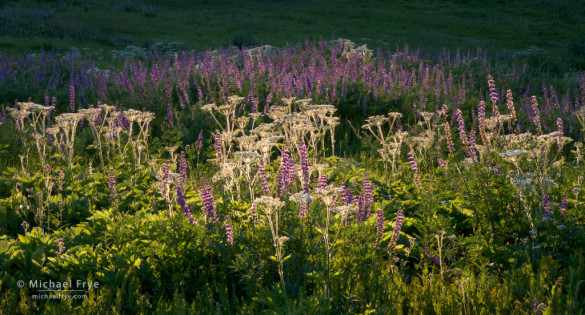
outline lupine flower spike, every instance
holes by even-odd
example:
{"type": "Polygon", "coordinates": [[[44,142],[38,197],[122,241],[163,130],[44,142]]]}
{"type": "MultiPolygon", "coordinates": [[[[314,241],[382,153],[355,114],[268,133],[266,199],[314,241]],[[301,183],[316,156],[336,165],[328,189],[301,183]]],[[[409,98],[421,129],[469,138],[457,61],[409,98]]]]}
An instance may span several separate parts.
{"type": "Polygon", "coordinates": [[[113,197],[116,196],[117,193],[116,188],[116,181],[114,169],[112,167],[108,180],[109,188],[111,192],[111,196],[113,197]]]}
{"type": "Polygon", "coordinates": [[[419,192],[421,191],[422,187],[419,177],[419,174],[417,164],[414,156],[414,152],[412,151],[411,150],[408,154],[408,160],[409,160],[408,164],[409,164],[411,169],[414,173],[413,177],[414,183],[418,186],[419,190],[419,192]]]}
{"type": "Polygon", "coordinates": [[[181,187],[178,184],[175,188],[176,193],[177,201],[180,206],[183,213],[186,218],[188,218],[190,224],[195,225],[197,224],[187,204],[187,202],[181,187]]]}
{"type": "Polygon", "coordinates": [[[377,232],[376,245],[374,246],[379,247],[380,245],[380,243],[383,237],[384,227],[384,220],[383,211],[382,209],[378,209],[377,212],[377,232]]]}
{"type": "Polygon", "coordinates": [[[403,217],[404,213],[402,209],[398,209],[397,214],[396,221],[394,226],[393,233],[387,248],[388,252],[392,252],[396,244],[400,234],[402,225],[403,223],[403,217]]]}
{"type": "Polygon", "coordinates": [[[203,202],[203,206],[206,211],[207,211],[207,215],[212,219],[213,223],[217,223],[217,217],[215,201],[211,186],[207,183],[205,183],[200,189],[201,198],[203,202]]]}

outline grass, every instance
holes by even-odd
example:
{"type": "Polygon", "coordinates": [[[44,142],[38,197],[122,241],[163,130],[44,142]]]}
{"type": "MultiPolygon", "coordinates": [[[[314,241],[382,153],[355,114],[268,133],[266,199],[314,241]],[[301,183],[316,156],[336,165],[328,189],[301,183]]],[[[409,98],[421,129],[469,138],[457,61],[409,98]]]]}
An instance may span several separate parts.
{"type": "MultiPolygon", "coordinates": [[[[154,9],[148,15],[141,7],[146,1],[125,1],[134,8],[125,10],[105,5],[101,8],[84,8],[79,2],[65,1],[52,1],[54,5],[70,3],[68,8],[57,8],[55,14],[63,19],[94,26],[106,37],[111,38],[118,34],[128,34],[132,39],[134,45],[143,46],[156,41],[182,41],[187,49],[204,50],[224,46],[243,38],[249,45],[268,44],[279,46],[300,42],[306,39],[332,39],[342,37],[376,48],[393,48],[404,43],[430,51],[435,51],[442,48],[472,50],[479,46],[496,51],[520,52],[535,47],[543,50],[554,58],[562,60],[570,46],[585,34],[585,24],[578,23],[585,12],[585,6],[579,1],[433,1],[429,0],[411,1],[349,0],[335,1],[311,1],[301,0],[291,1],[261,0],[239,1],[197,1],[170,0],[155,1],[154,9]]],[[[101,41],[75,41],[50,38],[34,38],[23,41],[10,37],[1,37],[0,48],[7,49],[9,53],[19,53],[25,50],[35,50],[40,45],[59,46],[66,49],[72,46],[119,48],[117,44],[101,41]]],[[[39,2],[21,1],[18,5],[35,6],[39,2]]],[[[17,5],[15,1],[5,1],[4,7],[17,5]]]]}

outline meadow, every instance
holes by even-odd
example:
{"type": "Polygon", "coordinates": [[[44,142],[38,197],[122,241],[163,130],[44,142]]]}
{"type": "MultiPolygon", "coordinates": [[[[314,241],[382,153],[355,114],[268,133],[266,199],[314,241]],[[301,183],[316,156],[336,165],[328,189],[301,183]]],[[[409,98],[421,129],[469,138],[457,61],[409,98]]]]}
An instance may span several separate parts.
{"type": "MultiPolygon", "coordinates": [[[[34,11],[39,3],[3,1],[4,24],[0,67],[0,314],[58,313],[220,314],[224,313],[437,314],[583,314],[585,310],[585,228],[584,185],[585,75],[581,47],[570,37],[580,32],[572,19],[583,8],[573,1],[539,2],[511,1],[508,16],[504,5],[494,7],[498,16],[482,15],[475,1],[414,1],[395,10],[402,16],[444,8],[445,17],[434,22],[455,41],[442,40],[443,49],[385,41],[413,41],[412,34],[423,34],[428,44],[437,34],[425,34],[414,23],[396,36],[387,32],[370,40],[355,37],[372,31],[348,30],[351,39],[310,39],[344,27],[334,24],[319,34],[301,29],[317,10],[302,11],[303,0],[282,4],[301,9],[289,23],[299,23],[298,32],[268,33],[274,21],[266,17],[258,29],[229,38],[229,25],[248,24],[246,12],[276,11],[278,1],[244,1],[229,22],[194,34],[176,29],[183,20],[179,9],[203,3],[172,1],[134,2],[46,1],[55,11],[34,11]],[[503,25],[484,37],[480,27],[468,32],[439,25],[460,16],[503,20],[524,11],[527,23],[517,19],[507,27],[514,29],[525,23],[548,44],[535,49],[502,36],[503,25]],[[536,20],[547,6],[575,31],[553,39],[536,20]],[[150,21],[152,29],[139,30],[111,24],[106,18],[136,17],[136,22],[150,21]],[[45,33],[27,33],[32,27],[10,19],[16,11],[41,23],[45,33]],[[167,38],[156,24],[175,15],[177,23],[166,22],[167,38]],[[109,13],[96,15],[96,25],[84,24],[84,14],[109,13]],[[474,39],[491,37],[481,48],[474,39]],[[53,296],[72,294],[78,297],[65,299],[53,296]]],[[[340,8],[334,14],[372,14],[373,24],[385,16],[372,13],[381,1],[349,1],[364,12],[340,8]]],[[[211,15],[223,2],[187,14],[211,15]]],[[[274,19],[286,19],[286,10],[274,19]]]]}

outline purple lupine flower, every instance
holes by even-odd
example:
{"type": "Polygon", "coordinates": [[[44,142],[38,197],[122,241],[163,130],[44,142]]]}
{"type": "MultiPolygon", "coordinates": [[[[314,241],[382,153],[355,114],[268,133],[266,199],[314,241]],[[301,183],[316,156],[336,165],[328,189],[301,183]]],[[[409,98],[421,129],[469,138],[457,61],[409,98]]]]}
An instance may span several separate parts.
{"type": "Polygon", "coordinates": [[[194,145],[195,149],[199,152],[200,148],[201,149],[203,137],[203,133],[202,130],[201,130],[196,141],[194,145]]]}
{"type": "Polygon", "coordinates": [[[479,133],[484,145],[487,145],[487,138],[485,130],[486,126],[485,119],[485,103],[484,101],[480,101],[478,111],[478,119],[479,133]]]}
{"type": "Polygon", "coordinates": [[[380,243],[383,237],[384,227],[384,220],[383,211],[382,209],[378,209],[377,212],[377,235],[376,242],[375,246],[378,247],[380,246],[380,243]]]}
{"type": "Polygon", "coordinates": [[[51,134],[50,133],[46,133],[47,142],[50,147],[52,147],[53,143],[53,138],[51,134]]]}
{"type": "Polygon", "coordinates": [[[218,165],[222,160],[222,149],[221,134],[216,134],[214,138],[215,143],[214,147],[216,154],[217,161],[216,162],[218,165]]]}
{"type": "Polygon", "coordinates": [[[49,105],[50,107],[50,98],[48,92],[49,91],[45,91],[44,105],[48,107],[49,105]]]}
{"type": "Polygon", "coordinates": [[[393,233],[387,248],[388,252],[391,252],[394,248],[398,239],[400,234],[403,221],[403,217],[404,213],[402,209],[398,209],[397,214],[396,221],[394,226],[393,233]]]}
{"type": "Polygon", "coordinates": [[[234,241],[233,229],[231,224],[230,223],[226,223],[225,225],[225,229],[227,240],[227,242],[231,245],[233,245],[234,241]]]}
{"type": "Polygon", "coordinates": [[[437,160],[439,167],[443,169],[444,170],[444,174],[447,175],[447,165],[445,161],[441,158],[437,158],[437,160]]]}
{"type": "Polygon", "coordinates": [[[506,103],[513,120],[516,120],[516,114],[513,99],[512,91],[509,88],[506,93],[506,103]]]}
{"type": "Polygon", "coordinates": [[[94,124],[96,125],[101,124],[104,111],[101,107],[102,105],[101,101],[98,101],[95,108],[102,109],[101,110],[95,118],[94,120],[94,124]]]}
{"type": "Polygon", "coordinates": [[[469,151],[469,144],[465,130],[465,123],[460,109],[456,109],[455,116],[458,123],[459,132],[462,143],[464,147],[464,149],[468,155],[472,155],[469,151]]]}
{"type": "Polygon", "coordinates": [[[363,222],[371,216],[370,209],[371,211],[371,205],[373,204],[374,198],[370,181],[366,177],[363,181],[363,190],[357,199],[358,217],[358,222],[363,222]]]}
{"type": "Polygon", "coordinates": [[[306,145],[303,143],[298,147],[300,159],[302,174],[302,184],[303,192],[305,193],[309,193],[310,177],[309,169],[308,154],[306,145]]]}
{"type": "Polygon", "coordinates": [[[177,95],[179,102],[180,107],[183,109],[185,109],[185,104],[183,98],[182,98],[180,93],[178,92],[180,91],[177,91],[177,95]]]}
{"type": "Polygon", "coordinates": [[[187,88],[185,87],[189,84],[186,82],[182,82],[181,80],[182,84],[180,86],[183,96],[185,102],[188,104],[190,103],[190,99],[187,88]]]}
{"type": "Polygon", "coordinates": [[[344,205],[349,205],[352,203],[353,199],[352,192],[350,188],[348,187],[342,191],[342,194],[341,199],[344,205]]]}
{"type": "Polygon", "coordinates": [[[185,217],[188,218],[190,224],[195,225],[197,224],[188,206],[186,199],[180,186],[178,184],[175,188],[175,189],[177,200],[185,217]]]}
{"type": "Polygon", "coordinates": [[[408,160],[409,160],[408,164],[409,164],[411,169],[414,173],[413,179],[415,184],[418,186],[419,190],[419,192],[421,191],[422,187],[419,177],[417,164],[414,156],[414,152],[412,151],[411,150],[408,154],[408,160]]]}
{"type": "Polygon", "coordinates": [[[254,224],[258,223],[257,222],[258,215],[256,211],[257,205],[254,203],[253,202],[250,208],[252,223],[254,224]]]}
{"type": "Polygon", "coordinates": [[[51,105],[54,109],[55,108],[57,103],[57,99],[54,95],[52,98],[51,105]]]}
{"type": "Polygon", "coordinates": [[[130,122],[124,114],[124,112],[120,110],[117,116],[116,124],[118,127],[122,127],[127,130],[129,130],[131,122],[130,124],[130,122]]]}
{"type": "Polygon", "coordinates": [[[452,138],[450,124],[448,119],[447,118],[444,125],[445,127],[446,139],[449,152],[450,153],[456,152],[455,151],[455,147],[452,138]]]}
{"type": "Polygon", "coordinates": [[[444,261],[439,258],[439,257],[432,253],[431,253],[428,245],[426,239],[424,241],[424,252],[427,258],[434,262],[435,264],[439,264],[440,265],[445,263],[444,261]]]}
{"type": "Polygon", "coordinates": [[[289,151],[289,153],[287,161],[287,187],[291,185],[295,180],[295,174],[296,176],[295,169],[295,163],[289,151]]]}
{"type": "Polygon", "coordinates": [[[111,191],[111,195],[112,197],[116,195],[117,194],[116,187],[116,181],[114,169],[112,167],[108,180],[109,188],[111,191]]]}
{"type": "Polygon", "coordinates": [[[269,191],[267,179],[266,170],[264,165],[262,161],[260,161],[258,170],[260,177],[260,182],[264,195],[268,196],[269,195],[269,191]]]}
{"type": "Polygon", "coordinates": [[[170,125],[173,125],[174,120],[173,117],[173,111],[171,106],[169,102],[167,109],[167,120],[168,120],[170,125]]]}
{"type": "Polygon", "coordinates": [[[568,208],[568,204],[566,194],[562,197],[564,198],[561,200],[560,208],[560,212],[561,216],[563,216],[565,212],[566,212],[568,208]]]}
{"type": "Polygon", "coordinates": [[[368,210],[366,208],[365,197],[364,199],[363,193],[358,196],[357,195],[357,200],[354,200],[357,206],[357,221],[360,222],[366,221],[365,220],[368,210]]]}
{"type": "Polygon", "coordinates": [[[198,98],[199,102],[203,102],[203,95],[202,90],[199,84],[197,84],[197,81],[195,81],[196,85],[198,98]]]}
{"type": "Polygon", "coordinates": [[[291,158],[287,147],[283,145],[282,152],[281,171],[278,180],[277,189],[280,195],[284,195],[288,190],[290,184],[294,178],[294,160],[291,158]]]}
{"type": "Polygon", "coordinates": [[[370,181],[366,178],[364,178],[363,183],[364,196],[366,201],[369,204],[367,205],[372,205],[374,201],[373,189],[370,181]]]}
{"type": "Polygon", "coordinates": [[[162,169],[162,177],[160,185],[161,194],[166,197],[167,192],[167,188],[169,179],[169,173],[170,169],[169,164],[169,160],[166,160],[164,165],[162,169]]]}
{"type": "Polygon", "coordinates": [[[180,182],[183,187],[185,183],[187,178],[187,162],[184,151],[181,151],[179,162],[179,166],[180,182]]]}
{"type": "Polygon", "coordinates": [[[217,217],[215,201],[211,186],[207,183],[206,184],[200,188],[200,190],[201,198],[203,202],[204,209],[206,210],[209,217],[213,219],[213,223],[217,223],[217,217]]]}
{"type": "Polygon", "coordinates": [[[540,112],[538,106],[538,102],[536,98],[536,96],[532,96],[531,99],[531,103],[533,114],[533,118],[532,120],[534,125],[537,127],[538,135],[542,135],[543,134],[540,116],[540,112]]]}
{"type": "Polygon", "coordinates": [[[328,177],[324,174],[320,176],[318,186],[319,188],[324,189],[326,188],[328,184],[327,178],[328,177]]]}
{"type": "Polygon", "coordinates": [[[564,142],[564,138],[563,140],[564,134],[564,129],[563,122],[561,118],[557,118],[557,125],[559,133],[557,139],[558,152],[561,153],[563,148],[564,142]]]}
{"type": "Polygon", "coordinates": [[[493,168],[493,172],[495,176],[499,176],[501,173],[501,168],[502,167],[498,166],[493,168]]]}
{"type": "Polygon", "coordinates": [[[469,143],[469,155],[470,155],[473,162],[477,162],[476,147],[476,140],[475,127],[473,127],[470,132],[469,143]]]}
{"type": "Polygon", "coordinates": [[[536,313],[538,310],[539,300],[537,298],[533,298],[532,311],[534,313],[536,313]]]}
{"type": "Polygon", "coordinates": [[[545,194],[543,196],[543,202],[544,214],[546,218],[550,218],[550,207],[549,196],[545,194]]]}
{"type": "Polygon", "coordinates": [[[443,104],[441,108],[441,112],[442,116],[445,116],[443,117],[447,118],[448,106],[445,104],[443,104]]]}
{"type": "Polygon", "coordinates": [[[70,108],[73,113],[75,110],[75,88],[72,81],[69,85],[70,99],[70,108]]]}
{"type": "Polygon", "coordinates": [[[498,110],[497,109],[495,106],[495,105],[497,102],[499,100],[497,91],[495,85],[495,81],[494,81],[492,76],[488,74],[488,83],[490,94],[490,98],[492,102],[494,105],[494,111],[498,110]]]}

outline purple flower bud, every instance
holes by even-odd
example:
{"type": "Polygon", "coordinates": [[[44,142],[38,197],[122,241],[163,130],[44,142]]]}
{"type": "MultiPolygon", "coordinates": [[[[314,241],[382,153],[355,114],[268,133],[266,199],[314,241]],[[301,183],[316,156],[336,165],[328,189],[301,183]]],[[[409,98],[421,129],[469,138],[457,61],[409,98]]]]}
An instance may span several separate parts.
{"type": "Polygon", "coordinates": [[[202,145],[203,135],[202,130],[201,130],[196,141],[194,145],[195,149],[198,151],[200,150],[202,145]]]}
{"type": "Polygon", "coordinates": [[[353,199],[352,192],[350,188],[349,187],[343,190],[341,199],[344,205],[349,205],[352,203],[353,199]]]}
{"type": "Polygon", "coordinates": [[[357,197],[358,218],[358,222],[363,222],[371,216],[370,209],[371,211],[371,205],[373,204],[374,198],[370,181],[366,177],[363,181],[363,190],[359,197],[357,197]]]}
{"type": "Polygon", "coordinates": [[[487,144],[487,137],[485,129],[486,128],[485,115],[485,110],[486,110],[484,101],[480,101],[478,111],[478,121],[480,137],[481,137],[484,144],[487,144]]]}
{"type": "Polygon", "coordinates": [[[538,135],[542,135],[543,134],[539,108],[538,107],[538,102],[535,95],[531,97],[532,115],[532,120],[533,124],[537,127],[538,135]]]}
{"type": "Polygon", "coordinates": [[[462,113],[460,109],[456,109],[455,116],[457,120],[458,124],[459,132],[462,143],[467,154],[471,157],[471,153],[469,149],[469,143],[465,130],[465,124],[464,119],[462,113]]]}
{"type": "Polygon", "coordinates": [[[436,264],[443,264],[446,263],[437,256],[432,253],[431,253],[426,240],[424,242],[424,252],[427,258],[434,262],[436,264]]]}
{"type": "Polygon", "coordinates": [[[169,102],[167,109],[167,118],[169,122],[169,124],[173,125],[173,120],[174,122],[173,116],[173,112],[170,104],[169,102]]]}
{"type": "Polygon", "coordinates": [[[538,299],[534,298],[533,297],[532,312],[535,313],[538,311],[538,307],[539,303],[538,299]]]}
{"type": "Polygon", "coordinates": [[[186,181],[187,177],[187,163],[184,150],[182,151],[180,155],[179,163],[179,167],[180,181],[181,185],[184,185],[186,181]]]}
{"type": "Polygon", "coordinates": [[[278,178],[277,189],[278,192],[281,196],[288,192],[288,188],[294,179],[294,160],[291,158],[287,147],[283,145],[282,151],[282,155],[281,168],[280,173],[278,178]]]}
{"type": "Polygon", "coordinates": [[[262,161],[260,161],[259,167],[258,171],[260,176],[260,183],[263,190],[264,195],[268,196],[269,195],[269,191],[267,179],[266,170],[264,165],[262,161]]]}
{"type": "Polygon", "coordinates": [[[363,186],[365,201],[366,201],[368,205],[372,205],[374,201],[373,189],[370,181],[366,178],[364,178],[363,182],[363,186]]]}
{"type": "Polygon", "coordinates": [[[116,181],[114,169],[112,168],[108,179],[109,187],[109,188],[111,191],[111,196],[115,196],[117,194],[116,187],[116,181]]]}
{"type": "Polygon", "coordinates": [[[47,133],[46,134],[47,142],[50,147],[52,147],[53,143],[53,139],[51,134],[47,133]]]}
{"type": "Polygon", "coordinates": [[[214,147],[216,154],[217,159],[216,163],[219,164],[222,160],[222,147],[221,136],[219,133],[215,135],[214,139],[215,143],[214,147]]]}
{"type": "Polygon", "coordinates": [[[320,187],[318,188],[324,189],[326,188],[328,184],[327,178],[328,177],[324,174],[320,176],[318,186],[320,187]]]}
{"type": "Polygon", "coordinates": [[[175,189],[177,200],[185,217],[188,218],[190,224],[195,225],[197,224],[187,204],[187,202],[182,190],[180,186],[176,185],[175,189]]]}
{"type": "Polygon", "coordinates": [[[160,189],[163,196],[166,195],[169,178],[169,168],[170,170],[169,164],[169,160],[166,160],[162,170],[162,177],[160,185],[160,189]]]}
{"type": "Polygon", "coordinates": [[[563,148],[564,142],[564,138],[563,140],[564,134],[564,129],[563,122],[561,118],[557,118],[557,125],[559,133],[557,139],[558,152],[561,153],[563,148]]]}
{"type": "Polygon", "coordinates": [[[250,208],[252,221],[253,224],[257,224],[257,221],[258,215],[256,211],[257,205],[254,203],[253,202],[250,208]]]}
{"type": "Polygon", "coordinates": [[[211,186],[208,184],[203,184],[205,185],[200,188],[201,200],[202,198],[204,208],[207,212],[208,216],[212,219],[214,223],[217,223],[217,215],[216,211],[215,198],[214,198],[211,186]]]}
{"type": "Polygon", "coordinates": [[[380,247],[380,243],[383,237],[384,227],[384,218],[382,209],[378,209],[377,212],[377,230],[376,247],[380,247]]]}
{"type": "Polygon", "coordinates": [[[303,142],[299,147],[299,151],[302,173],[302,182],[303,192],[305,193],[309,193],[310,177],[309,169],[308,154],[306,145],[303,142]]]}
{"type": "Polygon", "coordinates": [[[387,249],[389,253],[390,252],[394,249],[395,246],[400,234],[403,221],[403,217],[404,213],[402,209],[399,209],[397,212],[396,222],[395,223],[392,236],[387,249]]]}
{"type": "Polygon", "coordinates": [[[544,213],[545,217],[550,218],[550,209],[549,196],[545,194],[543,196],[543,203],[544,213]]]}
{"type": "Polygon", "coordinates": [[[73,113],[75,110],[75,88],[72,81],[69,85],[70,99],[70,108],[73,113]]]}
{"type": "Polygon", "coordinates": [[[476,139],[475,128],[476,127],[472,128],[470,132],[468,153],[470,156],[473,162],[477,162],[476,145],[476,139]]]}
{"type": "Polygon", "coordinates": [[[411,150],[408,154],[408,158],[409,162],[408,163],[414,173],[413,179],[415,184],[418,186],[419,190],[419,192],[422,188],[422,186],[419,177],[417,164],[414,156],[414,152],[412,151],[411,150]]]}
{"type": "Polygon", "coordinates": [[[234,242],[233,229],[230,223],[226,223],[225,225],[225,229],[227,240],[227,242],[231,245],[233,245],[234,242]]]}

